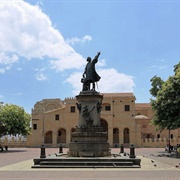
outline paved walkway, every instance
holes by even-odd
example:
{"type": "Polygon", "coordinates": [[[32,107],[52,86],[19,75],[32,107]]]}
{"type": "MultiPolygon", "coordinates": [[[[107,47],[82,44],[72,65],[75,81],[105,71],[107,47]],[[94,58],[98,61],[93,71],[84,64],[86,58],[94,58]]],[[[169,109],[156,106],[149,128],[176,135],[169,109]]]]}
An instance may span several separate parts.
{"type": "MultiPolygon", "coordinates": [[[[84,179],[119,179],[129,180],[150,179],[148,180],[154,179],[159,180],[164,179],[173,180],[180,180],[180,159],[164,156],[157,156],[160,154],[164,154],[164,149],[160,148],[140,148],[136,149],[136,154],[138,158],[141,158],[141,168],[129,168],[123,169],[125,168],[113,169],[91,169],[93,168],[85,169],[77,169],[79,168],[71,169],[30,169],[33,164],[33,158],[39,157],[40,153],[40,148],[11,148],[6,152],[0,152],[0,180],[9,180],[13,179],[20,180],[37,180],[35,179],[42,180],[46,179],[50,180],[65,179],[63,180],[84,179]]],[[[46,148],[46,155],[56,153],[58,153],[58,148],[46,148]]],[[[114,148],[110,151],[113,153],[119,153],[119,148],[114,148]]],[[[129,153],[129,148],[124,150],[129,153]]],[[[63,149],[65,153],[69,149],[63,149]]]]}

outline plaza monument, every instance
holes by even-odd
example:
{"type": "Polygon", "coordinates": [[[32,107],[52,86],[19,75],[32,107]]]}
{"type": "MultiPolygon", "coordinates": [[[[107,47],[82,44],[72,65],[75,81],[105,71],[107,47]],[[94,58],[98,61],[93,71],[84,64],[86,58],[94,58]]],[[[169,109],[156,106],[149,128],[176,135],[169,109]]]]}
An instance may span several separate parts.
{"type": "Polygon", "coordinates": [[[69,149],[68,154],[69,156],[80,157],[93,157],[106,156],[110,155],[109,146],[109,142],[108,144],[107,140],[108,136],[106,131],[105,133],[102,128],[100,122],[100,117],[102,101],[103,97],[100,93],[96,91],[95,85],[100,79],[101,78],[96,71],[95,66],[95,65],[98,61],[98,58],[100,54],[100,52],[99,51],[92,61],[90,57],[87,58],[87,62],[88,62],[85,68],[81,82],[83,83],[83,87],[82,90],[79,95],[76,96],[77,102],[77,107],[79,111],[79,121],[74,133],[72,135],[72,141],[69,145],[69,149]]]}

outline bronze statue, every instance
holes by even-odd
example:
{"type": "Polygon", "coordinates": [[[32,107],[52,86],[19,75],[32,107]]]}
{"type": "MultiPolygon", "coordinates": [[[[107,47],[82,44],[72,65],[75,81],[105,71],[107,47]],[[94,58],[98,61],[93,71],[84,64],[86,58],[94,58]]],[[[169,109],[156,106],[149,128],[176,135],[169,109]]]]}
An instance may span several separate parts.
{"type": "Polygon", "coordinates": [[[87,61],[88,62],[85,68],[85,70],[83,74],[83,79],[82,77],[81,81],[83,84],[83,91],[90,91],[90,86],[91,82],[93,86],[91,90],[91,91],[95,91],[95,82],[98,82],[100,79],[101,78],[97,73],[95,69],[95,65],[98,61],[98,58],[101,53],[102,52],[98,52],[94,59],[92,61],[90,56],[89,58],[88,56],[87,61]]]}

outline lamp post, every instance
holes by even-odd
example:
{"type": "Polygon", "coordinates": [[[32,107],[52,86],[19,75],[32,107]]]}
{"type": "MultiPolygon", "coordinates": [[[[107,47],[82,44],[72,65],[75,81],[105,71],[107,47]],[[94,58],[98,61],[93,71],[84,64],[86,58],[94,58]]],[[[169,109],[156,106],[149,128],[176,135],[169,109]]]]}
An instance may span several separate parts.
{"type": "Polygon", "coordinates": [[[45,136],[44,138],[45,134],[45,128],[44,115],[44,111],[45,111],[43,107],[43,113],[42,126],[42,137],[43,135],[42,140],[42,145],[46,144],[45,143],[45,139],[44,141],[45,136]]]}
{"type": "Polygon", "coordinates": [[[43,114],[43,146],[44,144],[44,139],[45,137],[44,138],[45,133],[44,130],[45,132],[44,125],[44,111],[43,114]]]}
{"type": "MultiPolygon", "coordinates": [[[[4,123],[0,120],[0,130],[1,128],[0,134],[0,138],[2,134],[3,136],[3,132],[5,129],[4,123]]],[[[4,102],[0,102],[0,111],[3,106],[4,102]]],[[[1,143],[1,138],[0,141],[1,143]]]]}
{"type": "Polygon", "coordinates": [[[168,152],[171,153],[171,149],[170,138],[170,128],[169,130],[169,140],[168,145],[169,143],[168,152]]]}
{"type": "Polygon", "coordinates": [[[44,139],[44,135],[45,133],[44,132],[45,128],[44,123],[44,107],[43,109],[43,115],[42,128],[42,135],[43,137],[42,142],[41,151],[40,158],[46,158],[45,148],[45,144],[44,146],[45,142],[44,139]]]}

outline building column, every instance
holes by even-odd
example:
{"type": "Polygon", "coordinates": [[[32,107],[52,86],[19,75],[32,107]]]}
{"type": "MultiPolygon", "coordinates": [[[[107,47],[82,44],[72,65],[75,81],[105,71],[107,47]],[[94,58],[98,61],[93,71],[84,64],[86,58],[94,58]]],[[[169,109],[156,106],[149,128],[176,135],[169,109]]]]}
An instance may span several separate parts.
{"type": "Polygon", "coordinates": [[[113,128],[109,127],[108,128],[108,142],[111,148],[112,146],[113,148],[113,128]]]}
{"type": "Polygon", "coordinates": [[[141,129],[139,125],[136,125],[136,137],[135,135],[136,139],[136,145],[137,147],[141,147],[141,129]]]}
{"type": "Polygon", "coordinates": [[[68,148],[70,141],[71,143],[71,131],[72,130],[68,129],[66,131],[66,145],[68,148]]]}
{"type": "Polygon", "coordinates": [[[57,133],[54,129],[52,132],[52,145],[53,147],[57,147],[57,133]]]}
{"type": "Polygon", "coordinates": [[[121,128],[119,128],[119,144],[124,144],[123,137],[123,129],[121,128]]]}

